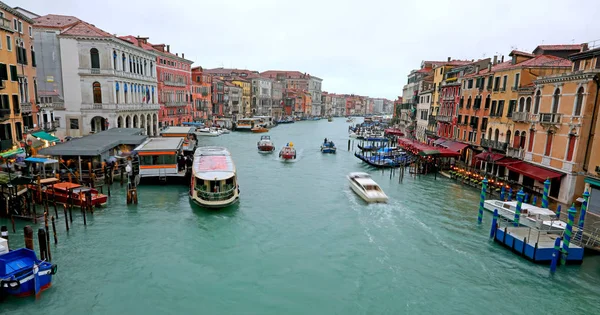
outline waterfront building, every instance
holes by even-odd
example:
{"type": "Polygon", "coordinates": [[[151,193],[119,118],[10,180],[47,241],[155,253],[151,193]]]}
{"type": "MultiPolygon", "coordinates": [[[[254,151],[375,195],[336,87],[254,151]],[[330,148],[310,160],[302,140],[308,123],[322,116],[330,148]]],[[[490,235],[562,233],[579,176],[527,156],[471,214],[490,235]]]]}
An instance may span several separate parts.
{"type": "Polygon", "coordinates": [[[252,75],[248,77],[252,85],[252,95],[251,104],[252,114],[260,116],[268,115],[272,115],[272,80],[268,78],[260,76],[256,74],[252,74],[252,75]]]}
{"type": "Polygon", "coordinates": [[[321,99],[321,103],[324,109],[324,111],[323,109],[325,115],[333,115],[332,95],[325,91],[323,91],[322,94],[321,99]]]}
{"type": "Polygon", "coordinates": [[[64,107],[54,107],[54,116],[62,122],[57,132],[58,137],[71,136],[81,136],[115,127],[120,128],[144,128],[149,135],[158,134],[158,111],[160,107],[158,103],[156,67],[157,53],[132,44],[79,19],[68,16],[54,15],[46,15],[35,19],[34,29],[47,32],[44,42],[44,54],[59,51],[60,61],[45,58],[38,63],[43,64],[46,82],[59,80],[57,85],[49,84],[45,86],[45,90],[60,86],[64,100],[64,107]]]}
{"type": "Polygon", "coordinates": [[[324,109],[321,102],[322,84],[323,80],[319,78],[314,76],[309,75],[309,87],[308,91],[311,96],[311,116],[320,116],[324,115],[324,109]]]}
{"type": "Polygon", "coordinates": [[[373,103],[373,107],[372,112],[376,114],[380,114],[384,113],[384,99],[380,98],[374,98],[376,99],[371,99],[373,103]]]}
{"type": "Polygon", "coordinates": [[[225,104],[225,86],[224,81],[218,78],[213,77],[212,82],[211,92],[212,98],[212,105],[211,112],[212,116],[209,118],[213,119],[216,117],[222,117],[225,104]]]}
{"type": "Polygon", "coordinates": [[[332,97],[332,101],[333,115],[336,116],[345,116],[346,114],[346,99],[344,95],[333,94],[332,97]]]}
{"type": "Polygon", "coordinates": [[[17,142],[23,140],[24,133],[30,130],[37,129],[37,112],[36,108],[37,92],[36,57],[32,25],[34,21],[24,14],[10,7],[4,3],[0,2],[0,113],[0,151],[13,150],[17,142]]]}
{"type": "Polygon", "coordinates": [[[426,77],[432,73],[431,63],[422,62],[420,70],[412,70],[408,76],[407,84],[403,88],[402,98],[403,102],[401,106],[399,118],[399,126],[402,131],[415,137],[416,121],[417,118],[416,113],[416,108],[419,101],[419,90],[420,82],[426,77]]]}
{"type": "Polygon", "coordinates": [[[308,74],[297,71],[268,70],[260,73],[261,76],[272,80],[284,82],[286,89],[291,89],[295,90],[306,91],[310,94],[311,100],[304,106],[310,111],[303,113],[308,116],[321,116],[321,95],[322,79],[308,74]]]}
{"type": "Polygon", "coordinates": [[[239,119],[243,118],[240,113],[241,113],[241,105],[242,101],[243,89],[234,84],[229,81],[225,81],[225,99],[226,103],[225,110],[225,116],[232,119],[233,122],[235,122],[239,119]]]}
{"type": "Polygon", "coordinates": [[[396,100],[394,100],[393,105],[392,120],[393,118],[394,123],[398,123],[400,118],[402,106],[403,103],[402,96],[398,96],[396,100]]]}
{"type": "Polygon", "coordinates": [[[118,37],[121,39],[141,48],[157,53],[156,64],[156,68],[158,85],[158,100],[160,105],[159,126],[168,126],[179,125],[183,122],[189,122],[193,120],[192,114],[191,97],[191,66],[193,62],[184,58],[184,54],[180,57],[178,53],[174,54],[170,52],[170,45],[160,44],[154,45],[148,42],[148,37],[135,37],[130,35],[118,37]]]}
{"type": "Polygon", "coordinates": [[[200,67],[193,67],[191,71],[193,84],[192,89],[192,97],[195,117],[194,120],[207,119],[212,113],[212,97],[211,93],[212,87],[212,76],[205,72],[203,68],[199,66],[200,67]]]}
{"type": "Polygon", "coordinates": [[[251,106],[251,83],[247,80],[240,77],[236,77],[238,78],[234,78],[231,82],[235,85],[241,88],[242,88],[242,110],[244,111],[240,112],[245,116],[243,117],[251,117],[252,113],[251,106]]]}
{"type": "MultiPolygon", "coordinates": [[[[430,115],[433,92],[433,76],[434,75],[430,74],[422,80],[419,84],[418,91],[418,97],[419,101],[416,107],[416,139],[424,143],[428,143],[427,135],[426,133],[430,115]]],[[[383,109],[380,111],[383,112],[383,109]]],[[[383,108],[383,101],[382,106],[383,108]]]]}
{"type": "Polygon", "coordinates": [[[272,109],[271,115],[274,117],[281,117],[283,113],[283,94],[284,86],[282,82],[277,81],[273,81],[272,83],[271,96],[271,111],[272,109]]]}

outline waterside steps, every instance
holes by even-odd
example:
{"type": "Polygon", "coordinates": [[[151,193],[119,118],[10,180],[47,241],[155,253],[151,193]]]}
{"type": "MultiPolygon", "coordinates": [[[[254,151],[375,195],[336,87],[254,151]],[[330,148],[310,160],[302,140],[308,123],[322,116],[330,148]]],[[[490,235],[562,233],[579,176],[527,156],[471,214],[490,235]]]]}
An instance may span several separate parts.
{"type": "Polygon", "coordinates": [[[496,224],[491,229],[491,233],[494,241],[510,249],[514,252],[535,263],[544,264],[550,264],[554,256],[556,250],[555,245],[557,239],[560,238],[560,249],[561,253],[566,253],[566,264],[581,264],[584,256],[584,249],[585,245],[582,241],[582,232],[575,227],[571,233],[570,243],[565,246],[565,231],[549,230],[542,228],[536,228],[515,224],[513,221],[499,218],[496,224]]]}

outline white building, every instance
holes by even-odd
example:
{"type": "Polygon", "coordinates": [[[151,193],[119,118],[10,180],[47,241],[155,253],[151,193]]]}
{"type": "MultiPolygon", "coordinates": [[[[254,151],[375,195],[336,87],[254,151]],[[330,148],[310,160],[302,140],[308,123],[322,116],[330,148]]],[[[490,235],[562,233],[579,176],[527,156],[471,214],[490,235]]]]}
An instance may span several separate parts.
{"type": "Polygon", "coordinates": [[[346,114],[346,99],[344,96],[340,95],[332,95],[332,101],[333,115],[338,117],[347,115],[346,114]]]}
{"type": "Polygon", "coordinates": [[[378,114],[380,114],[384,113],[384,99],[373,99],[373,113],[378,114]]]}
{"type": "MultiPolygon", "coordinates": [[[[51,74],[60,77],[63,89],[64,107],[55,108],[54,117],[64,122],[57,131],[57,136],[82,136],[114,127],[125,128],[145,128],[148,135],[158,135],[158,111],[160,107],[157,95],[156,54],[122,40],[90,24],[73,17],[56,15],[48,15],[36,18],[35,28],[40,31],[53,32],[59,40],[54,42],[60,52],[60,72],[51,74]]],[[[40,59],[40,63],[47,62],[40,59]]]]}
{"type": "Polygon", "coordinates": [[[423,142],[427,142],[427,137],[426,133],[427,127],[429,123],[429,117],[431,106],[433,99],[433,81],[421,81],[419,89],[419,100],[417,104],[417,108],[416,119],[417,119],[416,136],[417,140],[419,140],[423,142]]]}
{"type": "Polygon", "coordinates": [[[322,79],[314,76],[310,76],[308,84],[309,89],[308,90],[311,95],[312,103],[312,111],[311,116],[320,116],[324,115],[324,109],[321,104],[322,86],[322,79]]]}
{"type": "Polygon", "coordinates": [[[252,105],[253,111],[255,115],[272,115],[272,80],[255,75],[251,75],[252,89],[252,105]]]}

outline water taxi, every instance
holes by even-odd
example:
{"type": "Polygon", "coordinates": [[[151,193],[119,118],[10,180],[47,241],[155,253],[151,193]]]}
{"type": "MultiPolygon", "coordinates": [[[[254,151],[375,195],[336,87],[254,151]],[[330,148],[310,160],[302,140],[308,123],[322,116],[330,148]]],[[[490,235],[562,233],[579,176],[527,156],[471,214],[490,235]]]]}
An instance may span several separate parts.
{"type": "Polygon", "coordinates": [[[198,148],[194,154],[193,169],[193,175],[191,180],[190,193],[190,199],[195,203],[206,208],[222,208],[231,205],[239,200],[239,187],[237,183],[236,169],[229,151],[223,147],[208,146],[198,148]]]}
{"type": "Polygon", "coordinates": [[[265,133],[269,131],[266,127],[259,125],[254,127],[250,130],[254,133],[265,133]]]}
{"type": "MultiPolygon", "coordinates": [[[[560,231],[565,229],[567,224],[557,218],[555,212],[546,208],[541,208],[531,204],[526,203],[522,203],[521,212],[519,219],[520,224],[528,227],[546,230],[555,230],[560,231]]],[[[487,200],[484,203],[484,208],[493,213],[496,208],[500,216],[510,221],[514,220],[515,216],[517,201],[487,200]]]]}
{"type": "Polygon", "coordinates": [[[384,203],[388,201],[388,197],[379,186],[371,177],[369,174],[360,172],[352,172],[347,177],[350,184],[350,188],[360,197],[364,200],[369,203],[384,203]]]}
{"type": "Polygon", "coordinates": [[[257,145],[259,153],[271,153],[275,151],[275,146],[273,142],[271,141],[270,136],[261,136],[261,138],[257,145]]]}
{"type": "Polygon", "coordinates": [[[20,248],[1,255],[0,256],[0,291],[0,295],[4,294],[21,297],[36,295],[50,287],[52,282],[52,277],[57,271],[57,266],[49,262],[37,259],[36,255],[34,251],[26,248],[20,248]]]}
{"type": "Polygon", "coordinates": [[[182,158],[185,139],[176,137],[168,138],[149,138],[133,150],[138,153],[140,171],[139,172],[140,178],[154,177],[164,181],[169,177],[176,177],[181,178],[186,176],[186,167],[185,159],[182,158]]]}
{"type": "Polygon", "coordinates": [[[67,182],[59,182],[59,180],[54,178],[44,179],[43,186],[39,185],[30,185],[29,187],[35,194],[39,194],[39,189],[41,189],[41,193],[45,196],[44,198],[48,200],[56,200],[57,203],[68,204],[72,204],[77,207],[81,207],[86,201],[86,195],[90,194],[92,199],[91,201],[92,205],[97,207],[106,205],[108,199],[107,195],[101,194],[96,189],[83,186],[79,184],[67,182]]]}
{"type": "Polygon", "coordinates": [[[289,142],[291,143],[286,144],[286,146],[282,148],[282,149],[279,154],[279,157],[285,161],[289,160],[293,160],[296,159],[296,151],[294,147],[293,143],[289,142]]]}
{"type": "Polygon", "coordinates": [[[257,125],[261,124],[261,119],[259,118],[241,118],[243,119],[238,119],[238,120],[235,126],[235,130],[238,131],[249,131],[257,125]]]}
{"type": "Polygon", "coordinates": [[[321,146],[321,152],[324,153],[336,153],[336,148],[335,144],[331,141],[325,141],[321,146]]]}
{"type": "Polygon", "coordinates": [[[205,136],[216,137],[221,135],[223,133],[213,128],[199,128],[194,131],[196,136],[205,136]]]}

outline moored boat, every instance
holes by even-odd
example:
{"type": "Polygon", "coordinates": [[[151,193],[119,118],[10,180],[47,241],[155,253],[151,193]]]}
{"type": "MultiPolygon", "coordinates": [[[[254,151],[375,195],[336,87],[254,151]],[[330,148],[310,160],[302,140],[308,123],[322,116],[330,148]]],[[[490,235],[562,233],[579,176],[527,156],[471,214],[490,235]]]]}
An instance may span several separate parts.
{"type": "Polygon", "coordinates": [[[251,129],[252,132],[255,133],[265,133],[269,131],[270,130],[265,127],[258,125],[260,126],[256,126],[251,129]]]}
{"type": "Polygon", "coordinates": [[[271,153],[275,151],[275,147],[273,142],[271,141],[270,136],[264,135],[266,136],[261,136],[260,142],[259,140],[257,144],[257,145],[259,153],[271,153]]]}
{"type": "Polygon", "coordinates": [[[194,133],[195,135],[200,136],[205,136],[216,137],[221,135],[222,133],[216,130],[209,128],[198,128],[194,133]]]}
{"type": "MultiPolygon", "coordinates": [[[[523,203],[522,204],[519,220],[520,225],[546,230],[556,230],[560,231],[566,228],[566,222],[559,220],[556,215],[552,210],[545,208],[541,208],[531,204],[523,203]]],[[[517,203],[516,201],[489,200],[484,201],[484,208],[492,213],[497,208],[499,216],[500,216],[510,221],[514,221],[517,203]]]]}
{"type": "Polygon", "coordinates": [[[352,172],[347,177],[349,181],[350,187],[356,194],[364,200],[369,203],[384,203],[388,201],[388,197],[379,186],[371,177],[369,174],[361,172],[352,172]]]}
{"type": "Polygon", "coordinates": [[[52,277],[57,271],[57,266],[48,262],[37,259],[36,255],[34,251],[26,248],[22,248],[0,255],[0,290],[5,294],[21,297],[33,295],[36,295],[50,287],[52,282],[52,277]]]}
{"type": "Polygon", "coordinates": [[[293,143],[289,142],[291,143],[286,144],[286,146],[282,148],[282,149],[279,154],[279,157],[284,160],[292,160],[296,159],[296,151],[294,147],[293,148],[293,143]]]}
{"type": "Polygon", "coordinates": [[[330,115],[328,118],[328,122],[333,122],[333,119],[330,115]]]}
{"type": "MultiPolygon", "coordinates": [[[[47,200],[56,200],[56,202],[64,204],[73,204],[74,206],[81,207],[86,201],[86,195],[91,195],[91,201],[92,205],[97,207],[105,205],[108,199],[107,195],[101,194],[96,189],[83,186],[78,184],[67,182],[58,182],[58,179],[57,182],[51,185],[48,184],[41,190],[47,200]]],[[[35,193],[39,193],[37,185],[30,185],[30,187],[35,193]]]]}
{"type": "Polygon", "coordinates": [[[190,187],[190,199],[195,203],[206,208],[222,208],[233,204],[239,200],[239,188],[237,181],[236,169],[229,151],[223,147],[199,147],[194,154],[193,171],[190,187]]]}

